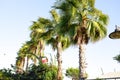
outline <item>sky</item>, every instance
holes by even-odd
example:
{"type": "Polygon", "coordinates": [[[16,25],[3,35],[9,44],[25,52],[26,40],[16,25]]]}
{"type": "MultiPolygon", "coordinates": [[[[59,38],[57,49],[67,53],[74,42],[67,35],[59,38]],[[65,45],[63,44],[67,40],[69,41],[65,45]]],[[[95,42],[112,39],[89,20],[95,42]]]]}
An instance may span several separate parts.
{"type": "MultiPolygon", "coordinates": [[[[50,18],[51,17],[49,12],[52,8],[50,7],[54,5],[55,0],[0,0],[0,69],[4,68],[8,68],[12,63],[14,66],[16,58],[18,50],[19,50],[22,45],[26,41],[30,40],[29,33],[30,35],[30,29],[28,28],[32,25],[32,21],[35,21],[40,17],[50,18]]],[[[94,43],[89,43],[86,47],[86,61],[88,65],[87,64],[86,72],[88,73],[89,77],[96,77],[102,74],[102,72],[105,73],[117,71],[120,71],[120,63],[116,62],[118,61],[113,60],[113,57],[119,54],[120,54],[120,39],[110,39],[108,36],[110,33],[114,31],[116,25],[120,26],[120,4],[119,6],[120,0],[96,0],[95,5],[95,7],[103,12],[109,16],[109,23],[107,27],[107,31],[108,30],[106,38],[98,42],[94,43]]],[[[63,59],[63,69],[67,69],[69,67],[78,67],[78,47],[76,46],[71,46],[71,47],[65,50],[62,55],[63,59]]],[[[48,55],[50,53],[54,53],[48,45],[47,48],[45,50],[46,55],[48,55]]]]}

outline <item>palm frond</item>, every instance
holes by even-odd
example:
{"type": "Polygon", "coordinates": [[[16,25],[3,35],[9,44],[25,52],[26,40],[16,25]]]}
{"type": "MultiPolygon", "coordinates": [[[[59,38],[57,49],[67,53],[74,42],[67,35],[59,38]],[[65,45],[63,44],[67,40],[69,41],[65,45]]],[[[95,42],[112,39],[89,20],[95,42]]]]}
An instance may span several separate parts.
{"type": "Polygon", "coordinates": [[[49,29],[47,32],[41,33],[43,34],[39,36],[42,37],[43,40],[48,40],[54,35],[55,31],[53,29],[49,29]]]}
{"type": "Polygon", "coordinates": [[[95,4],[95,0],[87,0],[88,2],[88,6],[92,8],[94,8],[95,4]]]}
{"type": "Polygon", "coordinates": [[[120,64],[120,54],[114,57],[113,58],[113,59],[118,61],[120,64]]]}
{"type": "Polygon", "coordinates": [[[60,17],[54,9],[50,11],[50,12],[52,16],[54,21],[57,23],[59,22],[59,19],[60,17]]]}
{"type": "Polygon", "coordinates": [[[63,50],[69,47],[71,42],[70,41],[69,37],[65,36],[67,37],[62,37],[61,44],[62,42],[62,48],[63,50]]]}
{"type": "Polygon", "coordinates": [[[104,24],[102,25],[107,25],[109,20],[109,17],[107,15],[103,14],[102,13],[99,17],[99,21],[102,23],[104,24]]]}
{"type": "Polygon", "coordinates": [[[57,47],[57,43],[56,39],[52,37],[51,39],[50,37],[49,41],[48,39],[46,43],[51,45],[54,51],[57,47]]]}

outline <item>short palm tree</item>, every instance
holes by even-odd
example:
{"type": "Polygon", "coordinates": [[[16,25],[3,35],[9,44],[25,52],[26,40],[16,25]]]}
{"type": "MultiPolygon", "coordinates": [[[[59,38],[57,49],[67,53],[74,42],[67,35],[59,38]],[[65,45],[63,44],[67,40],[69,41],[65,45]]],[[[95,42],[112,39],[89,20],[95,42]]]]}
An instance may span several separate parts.
{"type": "Polygon", "coordinates": [[[63,1],[58,1],[58,4],[57,1],[54,7],[59,10],[62,14],[60,15],[62,16],[61,19],[59,26],[59,32],[63,33],[64,34],[69,35],[71,37],[72,43],[77,44],[79,47],[79,78],[80,80],[84,80],[85,78],[85,72],[86,74],[85,70],[86,66],[85,57],[85,45],[88,44],[89,41],[94,42],[95,42],[102,39],[103,38],[107,35],[107,31],[106,27],[108,22],[108,16],[102,13],[103,12],[99,10],[94,7],[95,1],[96,0],[61,0],[63,1]]]}
{"type": "Polygon", "coordinates": [[[33,60],[34,64],[36,64],[36,57],[35,57],[31,54],[35,54],[36,48],[35,42],[31,40],[26,42],[25,41],[25,45],[24,43],[23,45],[18,52],[18,56],[16,62],[17,71],[20,72],[18,71],[24,70],[25,67],[26,69],[25,68],[26,72],[28,69],[29,61],[30,59],[33,60]],[[25,61],[25,59],[26,59],[26,60],[25,61]],[[26,64],[26,65],[25,66],[25,64],[26,64]]]}
{"type": "Polygon", "coordinates": [[[41,17],[36,21],[34,21],[32,26],[31,27],[30,26],[31,32],[30,36],[33,41],[35,42],[36,46],[36,48],[35,55],[40,58],[41,57],[44,55],[45,39],[44,41],[43,38],[41,36],[46,30],[46,25],[47,25],[49,20],[44,18],[41,18],[41,17]]]}
{"type": "Polygon", "coordinates": [[[36,47],[37,49],[36,45],[37,46],[36,42],[35,42],[32,40],[26,42],[26,46],[28,47],[26,53],[25,53],[27,58],[26,63],[26,71],[27,71],[29,63],[29,59],[31,59],[34,63],[35,65],[36,63],[36,57],[35,57],[31,54],[36,54],[36,47]]]}
{"type": "Polygon", "coordinates": [[[18,52],[18,57],[15,59],[17,59],[16,62],[17,73],[22,73],[24,71],[25,61],[26,56],[27,57],[27,60],[28,58],[28,56],[27,56],[26,55],[27,51],[28,53],[28,47],[25,43],[20,49],[18,52]]]}

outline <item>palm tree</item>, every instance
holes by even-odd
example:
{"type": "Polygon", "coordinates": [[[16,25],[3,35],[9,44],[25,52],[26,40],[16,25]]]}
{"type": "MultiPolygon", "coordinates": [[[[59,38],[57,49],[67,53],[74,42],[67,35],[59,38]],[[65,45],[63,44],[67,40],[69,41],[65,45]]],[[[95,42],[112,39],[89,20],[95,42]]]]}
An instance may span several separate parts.
{"type": "Polygon", "coordinates": [[[23,73],[23,69],[25,61],[25,58],[23,57],[17,57],[16,64],[16,72],[19,73],[23,73]]]}
{"type": "MultiPolygon", "coordinates": [[[[32,40],[36,43],[36,49],[35,54],[37,57],[42,57],[44,54],[45,40],[42,40],[44,39],[40,36],[46,31],[46,26],[48,25],[48,21],[50,20],[43,18],[39,18],[38,20],[33,22],[33,25],[29,28],[31,29],[31,33],[30,36],[32,40]]],[[[40,59],[41,59],[42,58],[40,58],[40,59]]],[[[35,59],[35,61],[36,61],[36,60],[35,59]]]]}
{"type": "Polygon", "coordinates": [[[18,52],[18,56],[16,62],[17,72],[18,72],[22,73],[20,72],[24,70],[24,66],[25,68],[26,72],[28,69],[29,61],[30,59],[34,61],[34,64],[36,64],[36,60],[35,62],[36,59],[37,58],[30,54],[35,54],[36,46],[34,41],[30,40],[31,41],[26,41],[24,45],[23,43],[23,45],[18,52]],[[26,60],[25,61],[25,59],[26,59],[26,60]],[[26,64],[26,65],[25,66],[25,64],[26,64]]]}
{"type": "Polygon", "coordinates": [[[46,44],[51,44],[51,45],[53,49],[53,50],[57,50],[57,57],[58,67],[57,76],[57,80],[62,80],[62,51],[67,48],[68,48],[70,44],[69,38],[70,37],[61,35],[56,31],[58,31],[57,27],[59,22],[60,17],[55,10],[52,10],[50,11],[53,19],[51,21],[51,25],[48,25],[53,27],[49,27],[48,30],[49,31],[47,31],[42,35],[46,41],[48,43],[46,44]]]}
{"type": "Polygon", "coordinates": [[[85,78],[85,72],[86,74],[85,70],[86,66],[85,57],[85,45],[88,44],[89,41],[94,42],[95,42],[102,39],[103,38],[107,35],[107,30],[105,26],[107,26],[108,20],[108,16],[102,13],[103,12],[99,10],[94,7],[95,1],[96,0],[61,0],[63,1],[58,1],[58,4],[57,1],[54,7],[60,11],[62,18],[61,16],[61,21],[59,25],[59,32],[63,33],[64,34],[69,35],[71,37],[72,43],[77,44],[79,47],[79,78],[80,80],[84,80],[85,78]]]}
{"type": "MultiPolygon", "coordinates": [[[[18,52],[18,57],[15,59],[17,59],[16,62],[17,73],[22,73],[24,71],[25,61],[26,55],[28,48],[28,47],[25,43],[20,49],[18,52]]],[[[28,57],[27,56],[27,58],[28,58],[28,57]]]]}
{"type": "Polygon", "coordinates": [[[36,52],[36,47],[37,49],[36,44],[36,42],[32,40],[26,42],[26,46],[28,47],[26,53],[25,52],[27,60],[26,61],[26,72],[28,70],[29,60],[30,58],[34,63],[35,65],[36,63],[36,57],[35,57],[31,54],[35,54],[36,52]]]}

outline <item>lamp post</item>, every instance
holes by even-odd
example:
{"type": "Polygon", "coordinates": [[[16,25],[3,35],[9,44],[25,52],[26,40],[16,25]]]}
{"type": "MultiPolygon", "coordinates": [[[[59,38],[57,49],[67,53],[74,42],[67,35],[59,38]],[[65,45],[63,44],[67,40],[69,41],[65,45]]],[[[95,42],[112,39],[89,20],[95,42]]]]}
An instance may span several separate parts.
{"type": "Polygon", "coordinates": [[[109,34],[109,38],[114,39],[120,39],[120,27],[116,25],[115,27],[116,27],[115,31],[109,34]]]}
{"type": "MultiPolygon", "coordinates": [[[[116,25],[115,27],[116,27],[115,31],[109,34],[109,38],[114,39],[120,39],[120,27],[116,25]]],[[[120,54],[115,57],[113,58],[116,60],[119,62],[120,62],[120,54]]]]}

